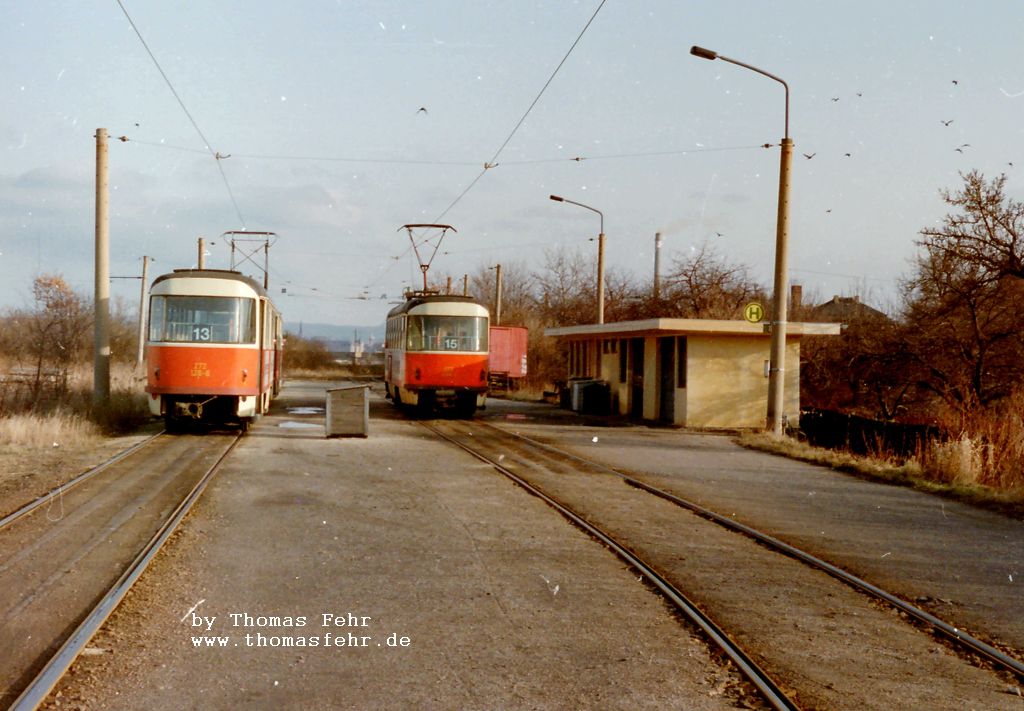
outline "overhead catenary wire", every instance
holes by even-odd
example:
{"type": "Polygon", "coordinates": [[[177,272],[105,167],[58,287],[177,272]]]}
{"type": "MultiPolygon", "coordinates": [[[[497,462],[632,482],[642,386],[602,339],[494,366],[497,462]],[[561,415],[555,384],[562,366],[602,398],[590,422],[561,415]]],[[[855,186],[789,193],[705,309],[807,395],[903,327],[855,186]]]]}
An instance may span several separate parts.
{"type": "MultiPolygon", "coordinates": [[[[660,150],[609,154],[577,155],[569,157],[560,157],[512,160],[499,163],[486,163],[483,172],[497,167],[518,166],[574,162],[579,163],[593,161],[673,156],[720,152],[742,151],[774,147],[769,144],[747,144],[733,146],[711,147],[700,147],[688,149],[660,150]]],[[[430,159],[372,158],[333,156],[233,153],[233,157],[241,159],[319,162],[336,162],[361,164],[410,165],[454,167],[478,166],[482,164],[478,161],[465,161],[430,159]]],[[[118,140],[147,146],[188,152],[208,154],[207,150],[184,147],[160,142],[146,141],[119,135],[118,140]]]]}
{"type": "Polygon", "coordinates": [[[215,160],[218,170],[240,223],[244,227],[246,223],[222,166],[221,159],[225,157],[212,149],[210,142],[206,137],[195,119],[174,87],[166,73],[153,53],[121,0],[116,1],[138,38],[140,42],[161,75],[174,97],[203,142],[207,152],[215,160]]]}
{"type": "Polygon", "coordinates": [[[485,163],[483,169],[457,197],[433,221],[440,222],[465,196],[479,181],[488,170],[498,165],[497,161],[501,154],[521,127],[579,43],[605,4],[607,0],[602,0],[594,11],[572,44],[531,103],[489,161],[485,163]]]}
{"type": "MultiPolygon", "coordinates": [[[[498,165],[498,158],[514,137],[577,46],[605,4],[607,0],[602,0],[599,4],[559,63],[552,72],[529,106],[516,123],[502,143],[494,153],[491,159],[483,164],[483,168],[452,202],[432,221],[439,224],[449,212],[475,187],[486,173],[498,165]]],[[[413,247],[409,247],[399,256],[403,257],[411,251],[413,247]]]]}

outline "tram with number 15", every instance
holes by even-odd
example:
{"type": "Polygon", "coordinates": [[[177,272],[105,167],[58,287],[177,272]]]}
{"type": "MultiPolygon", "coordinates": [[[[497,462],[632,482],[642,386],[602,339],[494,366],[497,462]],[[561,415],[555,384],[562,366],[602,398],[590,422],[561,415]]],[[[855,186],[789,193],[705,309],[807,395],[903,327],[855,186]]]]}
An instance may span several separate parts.
{"type": "Polygon", "coordinates": [[[426,292],[411,292],[403,303],[387,314],[385,345],[385,377],[386,395],[399,407],[415,408],[423,414],[438,408],[452,408],[457,416],[470,417],[484,404],[488,387],[488,309],[470,297],[426,292]]]}

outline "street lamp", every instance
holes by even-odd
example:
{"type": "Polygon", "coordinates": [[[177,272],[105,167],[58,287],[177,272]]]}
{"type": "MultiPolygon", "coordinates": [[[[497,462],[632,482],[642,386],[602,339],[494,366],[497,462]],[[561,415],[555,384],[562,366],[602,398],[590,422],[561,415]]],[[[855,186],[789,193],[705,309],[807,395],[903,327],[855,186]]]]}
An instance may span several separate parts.
{"type": "Polygon", "coordinates": [[[709,60],[719,59],[751,70],[781,83],[785,90],[785,115],[784,136],[781,143],[780,174],[778,203],[774,285],[769,374],[769,393],[767,419],[768,426],[777,438],[783,435],[783,423],[785,372],[785,357],[788,302],[787,266],[788,256],[788,224],[790,169],[793,143],[789,135],[789,88],[786,82],[780,78],[751,65],[720,55],[713,51],[697,46],[691,46],[690,54],[709,60]]]}
{"type": "Polygon", "coordinates": [[[598,239],[597,292],[597,324],[604,324],[604,243],[605,237],[603,223],[603,213],[595,208],[572,200],[555,195],[550,195],[550,199],[554,201],[569,203],[579,206],[596,213],[600,216],[600,230],[598,239]]]}

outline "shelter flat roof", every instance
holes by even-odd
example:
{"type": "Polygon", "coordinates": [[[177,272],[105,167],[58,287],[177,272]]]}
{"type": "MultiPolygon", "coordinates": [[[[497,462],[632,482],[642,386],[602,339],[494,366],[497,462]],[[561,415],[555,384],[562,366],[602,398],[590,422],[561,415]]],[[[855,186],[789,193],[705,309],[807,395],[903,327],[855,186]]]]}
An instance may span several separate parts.
{"type": "MultiPolygon", "coordinates": [[[[649,319],[598,324],[586,324],[545,329],[544,334],[548,336],[565,337],[576,340],[583,340],[594,337],[684,336],[689,335],[751,336],[762,335],[767,337],[772,330],[769,322],[752,323],[740,320],[695,319],[674,318],[649,319]]],[[[787,339],[815,335],[840,335],[842,324],[832,323],[787,322],[787,339]]]]}

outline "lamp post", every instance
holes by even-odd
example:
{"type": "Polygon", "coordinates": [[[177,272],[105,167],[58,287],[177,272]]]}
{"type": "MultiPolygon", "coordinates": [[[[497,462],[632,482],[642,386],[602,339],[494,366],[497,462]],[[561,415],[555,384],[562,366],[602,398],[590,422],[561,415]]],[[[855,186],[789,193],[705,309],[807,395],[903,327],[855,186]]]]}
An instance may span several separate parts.
{"type": "Polygon", "coordinates": [[[780,174],[778,201],[773,302],[773,321],[771,325],[771,337],[769,375],[769,392],[767,418],[767,426],[777,438],[783,435],[783,420],[785,381],[785,359],[788,301],[787,267],[788,257],[788,224],[790,171],[793,143],[789,135],[789,88],[786,82],[780,78],[751,65],[720,55],[713,51],[697,46],[691,46],[690,54],[709,60],[719,59],[748,69],[781,83],[785,90],[785,113],[784,136],[781,143],[780,174]]]}
{"type": "Polygon", "coordinates": [[[603,225],[603,213],[599,210],[590,206],[565,198],[555,195],[550,195],[550,199],[554,201],[573,204],[584,208],[598,214],[600,218],[600,230],[598,238],[597,293],[597,324],[604,324],[604,243],[605,237],[603,225]]]}

